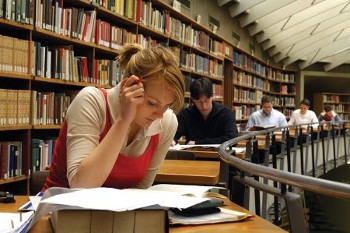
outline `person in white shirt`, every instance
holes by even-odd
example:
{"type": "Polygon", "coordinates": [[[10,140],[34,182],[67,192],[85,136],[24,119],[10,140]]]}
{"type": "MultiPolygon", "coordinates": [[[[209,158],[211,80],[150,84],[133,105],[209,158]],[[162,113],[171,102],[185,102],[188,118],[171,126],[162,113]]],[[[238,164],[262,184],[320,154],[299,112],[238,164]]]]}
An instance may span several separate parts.
{"type": "Polygon", "coordinates": [[[317,123],[318,121],[318,119],[315,113],[311,110],[309,110],[310,105],[310,101],[309,100],[305,98],[300,103],[300,109],[294,110],[291,116],[289,122],[288,120],[288,125],[295,125],[304,124],[317,123]]]}
{"type": "Polygon", "coordinates": [[[247,123],[246,127],[246,131],[254,131],[256,130],[255,125],[263,125],[261,126],[273,125],[277,127],[282,127],[287,126],[287,122],[285,117],[284,114],[279,111],[274,109],[273,106],[273,100],[271,96],[265,95],[264,95],[261,100],[261,105],[262,109],[258,110],[251,114],[247,123]]]}

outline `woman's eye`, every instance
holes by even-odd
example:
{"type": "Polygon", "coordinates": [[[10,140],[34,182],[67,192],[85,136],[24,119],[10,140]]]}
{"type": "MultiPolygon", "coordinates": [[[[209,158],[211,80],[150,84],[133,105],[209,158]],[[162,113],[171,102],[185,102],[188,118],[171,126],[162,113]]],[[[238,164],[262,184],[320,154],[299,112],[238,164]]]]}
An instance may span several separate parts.
{"type": "Polygon", "coordinates": [[[148,101],[148,104],[153,106],[156,105],[157,105],[157,103],[150,101],[148,101]]]}

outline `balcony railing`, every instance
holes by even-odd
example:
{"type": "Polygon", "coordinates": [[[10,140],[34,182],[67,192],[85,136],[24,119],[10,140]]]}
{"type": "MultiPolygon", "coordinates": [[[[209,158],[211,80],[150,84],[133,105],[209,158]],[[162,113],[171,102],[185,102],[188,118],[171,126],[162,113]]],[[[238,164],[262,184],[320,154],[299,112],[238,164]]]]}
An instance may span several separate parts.
{"type": "Polygon", "coordinates": [[[275,128],[247,133],[223,143],[219,149],[220,159],[229,166],[228,188],[230,199],[252,211],[252,201],[254,201],[254,210],[257,215],[270,220],[270,215],[273,214],[273,221],[278,225],[280,224],[282,209],[286,209],[288,218],[290,232],[303,233],[308,231],[308,225],[302,191],[309,191],[319,194],[346,200],[350,200],[350,184],[343,183],[317,178],[321,175],[344,164],[349,164],[350,135],[349,128],[349,122],[344,121],[341,125],[329,124],[309,124],[275,128]],[[245,145],[245,159],[236,158],[234,147],[245,145]],[[251,189],[255,192],[250,193],[251,189]]]}

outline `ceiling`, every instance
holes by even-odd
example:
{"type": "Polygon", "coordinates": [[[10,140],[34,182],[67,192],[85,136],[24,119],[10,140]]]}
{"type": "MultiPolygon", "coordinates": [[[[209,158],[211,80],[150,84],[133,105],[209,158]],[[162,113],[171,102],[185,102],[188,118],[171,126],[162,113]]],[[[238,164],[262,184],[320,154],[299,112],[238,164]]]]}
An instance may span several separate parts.
{"type": "Polygon", "coordinates": [[[254,37],[261,46],[264,51],[277,63],[287,65],[297,64],[301,70],[316,63],[321,62],[325,71],[329,71],[345,63],[350,63],[350,0],[217,0],[219,6],[229,9],[230,15],[237,20],[242,28],[246,28],[250,36],[254,37]]]}

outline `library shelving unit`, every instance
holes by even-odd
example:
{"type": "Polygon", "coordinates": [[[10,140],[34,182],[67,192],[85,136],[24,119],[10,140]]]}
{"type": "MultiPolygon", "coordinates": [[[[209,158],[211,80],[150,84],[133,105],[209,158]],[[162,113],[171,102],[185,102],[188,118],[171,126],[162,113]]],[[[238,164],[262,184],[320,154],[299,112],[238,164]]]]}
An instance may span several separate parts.
{"type": "Polygon", "coordinates": [[[227,60],[224,51],[225,40],[191,18],[175,10],[168,3],[157,0],[146,1],[134,0],[115,1],[108,1],[88,0],[60,0],[50,1],[28,0],[21,2],[21,7],[14,7],[5,3],[0,13],[0,98],[1,102],[0,125],[1,158],[0,163],[0,190],[10,191],[16,194],[29,194],[30,175],[33,171],[45,169],[50,163],[50,157],[68,106],[78,91],[89,85],[105,88],[110,88],[118,83],[122,75],[115,61],[119,50],[125,43],[138,43],[145,47],[162,45],[169,47],[179,58],[178,63],[184,75],[187,88],[192,79],[204,76],[211,79],[215,85],[214,96],[216,101],[224,102],[224,65],[227,60]]]}
{"type": "Polygon", "coordinates": [[[229,61],[225,63],[225,80],[226,84],[225,89],[225,104],[232,107],[236,112],[237,125],[240,131],[245,130],[245,125],[251,113],[259,109],[261,104],[261,99],[263,95],[268,95],[272,96],[274,104],[274,108],[282,112],[288,118],[294,110],[295,106],[296,85],[295,82],[295,71],[275,67],[264,62],[258,59],[246,52],[231,45],[227,44],[226,46],[228,50],[233,50],[228,54],[232,55],[232,62],[229,61]]]}
{"type": "Polygon", "coordinates": [[[349,120],[350,110],[350,94],[344,93],[314,93],[313,98],[313,111],[318,115],[322,112],[323,112],[325,104],[326,105],[330,105],[335,112],[339,115],[342,120],[349,120]]]}

